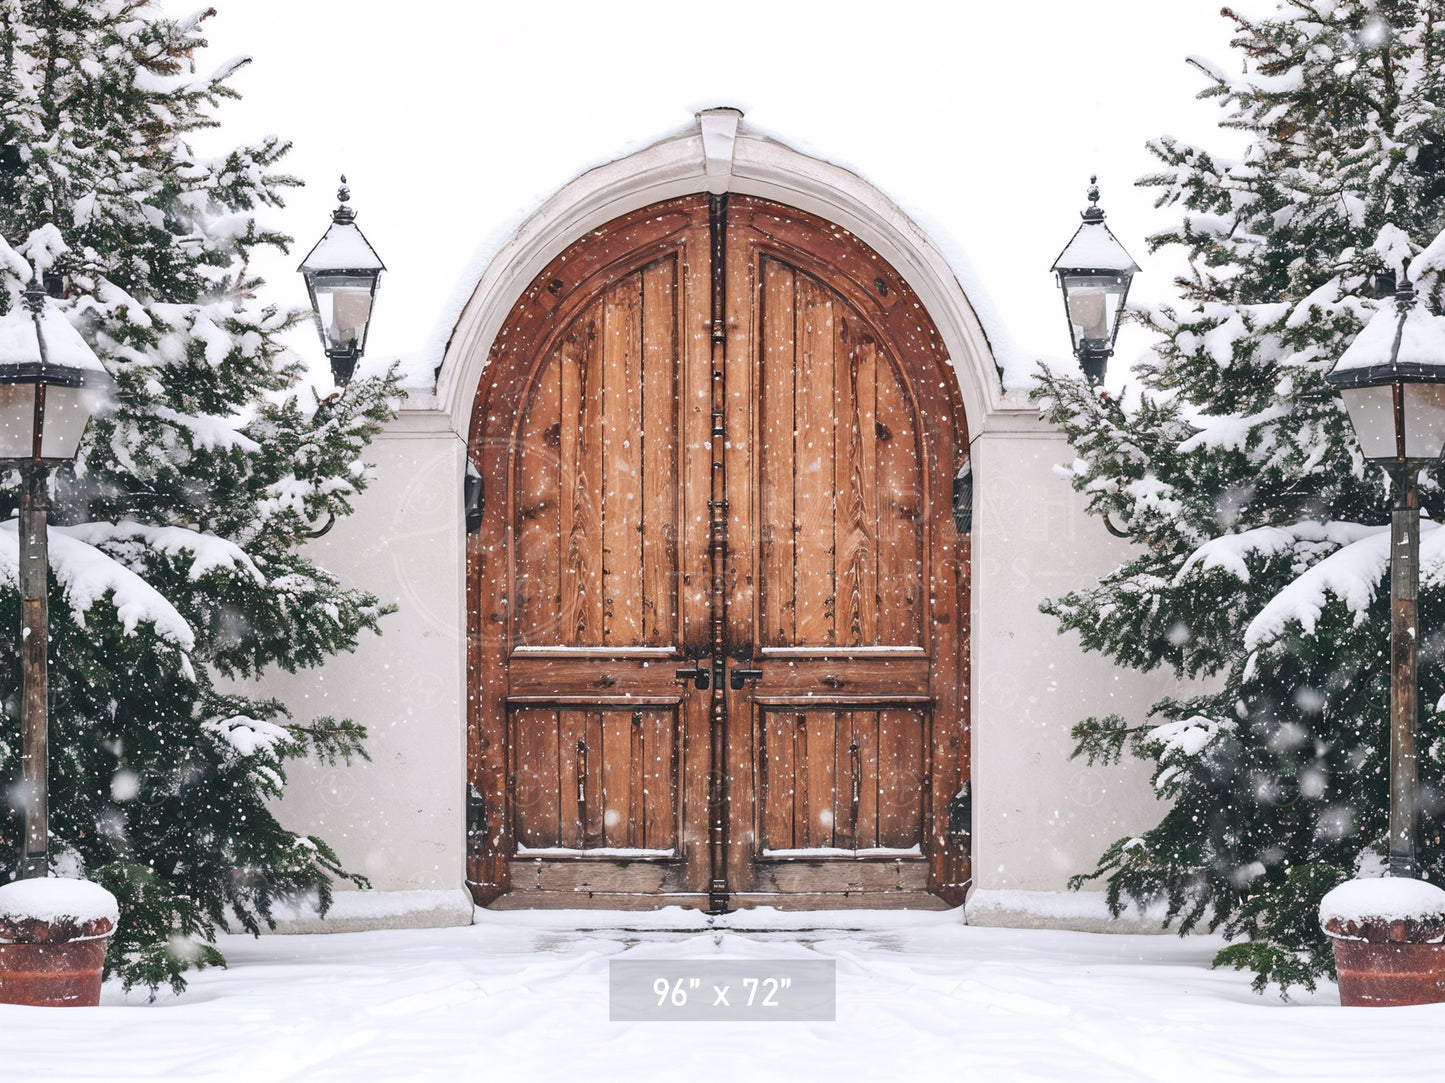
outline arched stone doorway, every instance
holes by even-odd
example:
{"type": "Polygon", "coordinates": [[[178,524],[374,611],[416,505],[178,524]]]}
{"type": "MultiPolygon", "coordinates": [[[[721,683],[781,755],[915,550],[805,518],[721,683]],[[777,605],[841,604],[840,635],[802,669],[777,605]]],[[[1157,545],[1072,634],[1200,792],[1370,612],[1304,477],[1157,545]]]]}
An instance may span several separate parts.
{"type": "Polygon", "coordinates": [[[467,872],[476,900],[504,905],[922,905],[961,902],[969,880],[967,820],[956,798],[968,774],[968,542],[954,528],[950,491],[968,450],[958,381],[929,314],[894,268],[846,230],[793,208],[754,197],[696,194],[645,207],[595,229],[554,258],[517,300],[495,337],[473,408],[468,447],[487,494],[481,531],[469,543],[469,780],[475,809],[467,872]]]}

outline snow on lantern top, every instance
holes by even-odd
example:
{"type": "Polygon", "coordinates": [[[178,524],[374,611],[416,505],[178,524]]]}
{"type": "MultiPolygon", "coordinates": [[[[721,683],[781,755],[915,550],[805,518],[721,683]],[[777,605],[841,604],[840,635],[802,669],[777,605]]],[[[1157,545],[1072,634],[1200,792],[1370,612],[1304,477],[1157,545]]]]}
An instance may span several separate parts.
{"type": "Polygon", "coordinates": [[[1105,212],[1098,207],[1099,191],[1096,177],[1091,177],[1088,195],[1091,205],[1081,213],[1082,223],[1050,269],[1057,275],[1064,298],[1075,355],[1088,378],[1096,383],[1102,381],[1108,357],[1112,355],[1121,313],[1133,275],[1140,270],[1105,223],[1105,212]]]}
{"type": "Polygon", "coordinates": [[[376,286],[384,265],[355,223],[355,211],[347,205],[350,195],[344,175],[338,190],[339,205],[332,215],[332,223],[298,268],[306,282],[321,339],[331,365],[335,381],[339,386],[349,382],[357,361],[364,351],[376,286]]]}
{"type": "Polygon", "coordinates": [[[0,318],[0,460],[65,461],[75,457],[90,417],[106,405],[112,384],[104,365],[62,313],[46,305],[46,294],[38,281],[24,292],[24,302],[0,318]]]}
{"type": "Polygon", "coordinates": [[[1438,459],[1445,444],[1445,319],[1416,306],[1414,285],[1403,275],[1394,297],[1384,303],[1325,377],[1340,392],[1366,459],[1379,462],[1438,459]]]}
{"type": "Polygon", "coordinates": [[[42,364],[40,334],[44,337],[45,354],[43,363],[48,367],[77,370],[102,374],[106,372],[101,361],[61,312],[49,307],[43,307],[38,316],[24,306],[17,306],[0,318],[0,381],[7,379],[2,370],[16,368],[39,368],[42,364]]]}
{"type": "Polygon", "coordinates": [[[1387,299],[1338,360],[1326,378],[1335,387],[1358,386],[1368,383],[1418,380],[1445,381],[1445,317],[1436,316],[1417,304],[1413,284],[1403,278],[1394,297],[1387,299]]]}

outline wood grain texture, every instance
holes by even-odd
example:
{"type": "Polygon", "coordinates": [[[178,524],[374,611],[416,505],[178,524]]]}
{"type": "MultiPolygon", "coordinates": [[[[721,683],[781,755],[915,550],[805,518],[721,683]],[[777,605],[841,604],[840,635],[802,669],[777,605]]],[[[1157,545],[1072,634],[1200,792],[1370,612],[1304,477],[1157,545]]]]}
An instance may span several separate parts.
{"type": "Polygon", "coordinates": [[[836,643],[834,562],[836,518],[835,494],[834,334],[832,298],[812,280],[805,279],[798,283],[797,348],[795,377],[794,478],[794,507],[798,530],[793,573],[796,602],[796,643],[801,646],[828,646],[836,643]]]}
{"type": "Polygon", "coordinates": [[[554,641],[560,597],[561,534],[558,508],[560,477],[556,445],[560,432],[560,394],[559,365],[553,362],[544,373],[522,421],[517,459],[517,523],[516,527],[518,571],[515,577],[515,635],[518,646],[554,641]]]}
{"type": "Polygon", "coordinates": [[[637,437],[641,443],[643,506],[641,510],[641,598],[644,633],[642,640],[647,646],[670,645],[677,642],[680,571],[678,504],[678,415],[680,404],[679,363],[676,302],[678,296],[676,258],[670,258],[649,266],[642,273],[642,363],[640,413],[637,437]]]}
{"type": "Polygon", "coordinates": [[[474,898],[510,905],[659,905],[671,900],[707,901],[708,695],[672,675],[688,659],[706,658],[712,617],[707,543],[714,440],[721,438],[726,496],[724,667],[762,668],[764,676],[726,693],[729,804],[727,872],[736,905],[925,905],[960,900],[968,885],[967,838],[947,834],[947,803],[968,775],[968,546],[951,525],[951,479],[968,454],[960,393],[937,331],[901,276],[854,237],[805,213],[737,195],[727,211],[723,434],[712,433],[713,362],[707,200],[699,195],[644,208],[590,234],[552,262],[525,291],[497,337],[475,411],[468,447],[488,486],[482,533],[468,541],[469,777],[486,805],[488,830],[467,861],[474,898]],[[515,839],[526,845],[676,849],[669,860],[514,858],[515,839]],[[921,857],[882,862],[849,858],[767,861],[765,849],[921,847],[921,857]]]}
{"type": "Polygon", "coordinates": [[[643,643],[641,543],[642,495],[641,275],[632,275],[607,292],[603,300],[602,345],[602,375],[597,397],[600,438],[601,477],[599,481],[603,510],[601,549],[603,574],[603,643],[612,646],[637,645],[643,643]]]}
{"type": "Polygon", "coordinates": [[[797,537],[800,527],[794,509],[795,353],[795,291],[792,270],[775,259],[764,259],[760,322],[761,371],[761,437],[756,448],[760,476],[760,611],[759,646],[792,646],[796,640],[796,610],[794,584],[797,537]]]}

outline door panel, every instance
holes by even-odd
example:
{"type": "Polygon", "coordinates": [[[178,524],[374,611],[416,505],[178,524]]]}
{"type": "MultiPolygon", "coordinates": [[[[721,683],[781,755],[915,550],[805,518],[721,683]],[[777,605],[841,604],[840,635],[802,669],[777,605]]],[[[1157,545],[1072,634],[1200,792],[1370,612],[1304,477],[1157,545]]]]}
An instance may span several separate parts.
{"type": "Polygon", "coordinates": [[[955,380],[933,325],[896,273],[856,239],[807,215],[759,199],[695,196],[644,209],[593,232],[555,259],[520,299],[494,344],[468,444],[488,494],[481,533],[470,544],[472,853],[468,875],[477,901],[502,905],[720,905],[849,905],[958,903],[967,884],[967,837],[948,834],[948,802],[967,775],[966,542],[955,534],[947,496],[968,449],[955,380]]]}
{"type": "Polygon", "coordinates": [[[539,851],[623,849],[649,852],[647,856],[671,856],[678,846],[677,717],[675,710],[618,708],[587,711],[556,707],[517,709],[512,720],[515,789],[514,830],[519,856],[539,851]]]}
{"type": "Polygon", "coordinates": [[[813,850],[838,850],[851,857],[894,850],[889,856],[923,856],[925,717],[921,711],[764,710],[759,855],[764,858],[808,857],[813,850]]]}
{"type": "Polygon", "coordinates": [[[676,646],[678,633],[678,486],[675,262],[672,257],[628,275],[581,312],[546,359],[521,422],[517,443],[516,645],[596,647],[676,646]]]}
{"type": "Polygon", "coordinates": [[[920,529],[922,462],[915,426],[892,362],[863,327],[863,318],[832,290],[772,257],[762,258],[761,440],[757,451],[761,476],[760,534],[761,608],[759,647],[921,646],[923,596],[920,529]]]}

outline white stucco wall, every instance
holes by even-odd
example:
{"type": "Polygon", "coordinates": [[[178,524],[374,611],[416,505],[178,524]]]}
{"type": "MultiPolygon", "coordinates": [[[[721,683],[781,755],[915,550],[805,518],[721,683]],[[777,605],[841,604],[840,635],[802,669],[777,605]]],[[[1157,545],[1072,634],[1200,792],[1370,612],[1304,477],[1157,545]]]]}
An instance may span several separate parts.
{"type": "Polygon", "coordinates": [[[405,410],[365,453],[376,478],[356,503],[356,511],[308,547],[315,559],[347,584],[369,589],[397,609],[382,621],[383,635],[365,634],[356,652],[331,659],[322,670],[268,676],[261,691],[287,701],[299,719],[330,715],[350,717],[368,727],[370,761],[349,766],[293,765],[280,817],[290,828],[317,834],[333,845],[346,868],[364,874],[381,891],[460,890],[464,882],[465,758],[464,541],[461,500],[464,447],[445,414],[432,410],[405,410]]]}
{"type": "MultiPolygon", "coordinates": [[[[1085,515],[1083,499],[1053,473],[1055,465],[1069,463],[1074,454],[1063,436],[1020,412],[977,438],[972,447],[976,492],[973,543],[973,694],[974,892],[1063,892],[1070,876],[1091,870],[1103,848],[1122,835],[1152,826],[1162,811],[1152,794],[1147,771],[1137,761],[1106,767],[1072,759],[1071,726],[1088,716],[1118,713],[1132,721],[1144,720],[1148,706],[1174,685],[1170,674],[1141,675],[1118,669],[1102,656],[1081,651],[1076,633],[1060,634],[1055,620],[1039,611],[1040,602],[1092,582],[1127,558],[1129,544],[1108,534],[1099,519],[1085,515]]],[[[986,919],[993,923],[1032,923],[1025,898],[994,899],[986,919]]],[[[971,920],[985,917],[970,898],[971,920]]]]}

